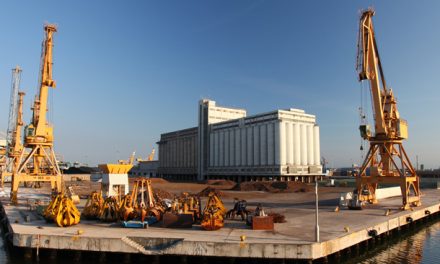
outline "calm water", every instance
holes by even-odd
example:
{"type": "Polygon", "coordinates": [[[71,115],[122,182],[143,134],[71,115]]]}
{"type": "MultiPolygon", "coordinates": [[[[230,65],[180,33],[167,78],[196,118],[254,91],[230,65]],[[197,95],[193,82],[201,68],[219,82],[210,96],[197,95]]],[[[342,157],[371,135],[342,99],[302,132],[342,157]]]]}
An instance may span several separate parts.
{"type": "MultiPolygon", "coordinates": [[[[358,257],[340,262],[345,264],[360,263],[382,263],[386,264],[401,263],[424,263],[429,264],[440,263],[440,219],[422,226],[420,224],[410,231],[405,232],[401,236],[390,239],[363,253],[358,257]]],[[[74,252],[70,252],[54,255],[49,252],[41,252],[39,261],[35,257],[27,256],[25,252],[11,252],[5,245],[3,239],[0,239],[0,264],[13,264],[36,263],[61,263],[65,264],[76,263],[113,263],[117,264],[130,263],[180,263],[181,259],[177,257],[167,257],[160,260],[143,256],[108,255],[104,256],[96,253],[90,254],[77,254],[74,252]]],[[[225,263],[225,260],[211,259],[205,263],[225,263]]],[[[188,259],[187,263],[206,262],[188,259]]],[[[252,263],[266,263],[258,261],[249,261],[252,263]]],[[[247,263],[242,260],[240,261],[235,261],[235,263],[247,263]]]]}
{"type": "Polygon", "coordinates": [[[400,237],[396,237],[389,240],[385,240],[382,245],[378,245],[373,249],[363,253],[360,257],[352,259],[343,263],[349,264],[354,263],[374,264],[379,263],[390,264],[399,263],[424,263],[429,264],[440,263],[440,220],[435,220],[437,221],[425,224],[418,224],[413,230],[403,233],[400,237]]]}

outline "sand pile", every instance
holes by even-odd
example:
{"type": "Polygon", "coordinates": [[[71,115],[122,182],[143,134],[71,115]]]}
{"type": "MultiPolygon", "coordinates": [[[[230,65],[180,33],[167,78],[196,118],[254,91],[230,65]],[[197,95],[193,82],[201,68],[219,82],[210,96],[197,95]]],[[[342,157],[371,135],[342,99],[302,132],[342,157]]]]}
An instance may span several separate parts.
{"type": "Polygon", "coordinates": [[[161,189],[154,189],[153,187],[153,190],[154,194],[161,198],[162,199],[172,199],[174,198],[174,194],[168,192],[161,189]]]}
{"type": "Polygon", "coordinates": [[[153,184],[154,187],[154,184],[161,184],[170,183],[166,180],[161,178],[149,178],[137,177],[135,178],[129,177],[129,181],[130,185],[133,184],[136,180],[141,179],[150,179],[152,184],[153,184]]]}
{"type": "Polygon", "coordinates": [[[209,186],[207,187],[198,193],[197,196],[202,197],[208,197],[208,196],[210,192],[214,192],[217,196],[222,197],[220,196],[224,196],[224,193],[219,190],[216,189],[209,186]]]}
{"type": "Polygon", "coordinates": [[[164,183],[169,183],[168,181],[162,178],[150,178],[152,184],[157,183],[161,183],[166,184],[164,183]]]}
{"type": "Polygon", "coordinates": [[[229,190],[236,186],[236,184],[234,181],[228,180],[208,180],[203,183],[211,187],[216,189],[229,190]]]}
{"type": "Polygon", "coordinates": [[[233,189],[233,190],[242,191],[256,191],[273,192],[273,188],[271,187],[269,182],[243,182],[241,183],[236,185],[233,189]]]}

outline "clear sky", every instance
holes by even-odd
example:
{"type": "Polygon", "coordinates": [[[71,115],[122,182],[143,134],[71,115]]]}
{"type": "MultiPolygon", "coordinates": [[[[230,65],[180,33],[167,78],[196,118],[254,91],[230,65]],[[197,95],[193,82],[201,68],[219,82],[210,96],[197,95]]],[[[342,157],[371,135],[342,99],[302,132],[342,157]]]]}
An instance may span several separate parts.
{"type": "Polygon", "coordinates": [[[58,86],[51,95],[51,119],[55,124],[56,150],[67,161],[79,161],[94,164],[126,158],[135,150],[144,158],[159,139],[161,133],[195,126],[197,119],[197,101],[202,98],[215,99],[219,105],[246,108],[249,115],[282,108],[300,108],[316,116],[321,129],[321,152],[331,166],[349,166],[360,161],[359,108],[361,92],[355,69],[356,50],[359,10],[373,5],[376,11],[374,21],[378,43],[387,82],[395,91],[401,116],[408,120],[410,138],[404,144],[414,164],[416,156],[427,168],[438,168],[440,164],[439,122],[440,16],[440,1],[201,1],[2,1],[0,7],[0,130],[6,131],[12,68],[17,64],[23,68],[22,89],[27,93],[25,99],[25,121],[30,121],[30,104],[36,92],[44,21],[58,24],[54,50],[54,77],[58,86]]]}

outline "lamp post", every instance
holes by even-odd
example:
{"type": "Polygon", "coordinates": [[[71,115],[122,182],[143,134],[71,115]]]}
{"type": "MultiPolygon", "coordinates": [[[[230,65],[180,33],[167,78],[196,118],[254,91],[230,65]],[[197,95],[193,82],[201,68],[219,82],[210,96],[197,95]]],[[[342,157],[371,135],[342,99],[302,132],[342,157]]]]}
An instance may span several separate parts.
{"type": "Polygon", "coordinates": [[[319,222],[318,205],[318,180],[316,177],[315,184],[315,240],[316,242],[320,242],[319,229],[319,222]]]}

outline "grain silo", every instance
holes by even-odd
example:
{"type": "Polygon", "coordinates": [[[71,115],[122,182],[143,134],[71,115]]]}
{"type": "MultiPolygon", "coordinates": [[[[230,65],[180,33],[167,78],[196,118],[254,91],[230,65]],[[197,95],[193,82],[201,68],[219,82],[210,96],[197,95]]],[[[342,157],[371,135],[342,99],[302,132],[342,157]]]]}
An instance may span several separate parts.
{"type": "Polygon", "coordinates": [[[228,179],[237,181],[256,180],[275,180],[288,181],[292,180],[309,181],[313,177],[322,175],[322,167],[320,163],[320,147],[319,128],[316,122],[316,117],[298,109],[277,110],[248,117],[243,109],[220,107],[213,101],[204,99],[199,102],[199,110],[198,127],[162,134],[159,143],[159,154],[160,164],[159,173],[167,178],[183,180],[228,179]],[[189,163],[185,160],[194,161],[189,163]]]}

